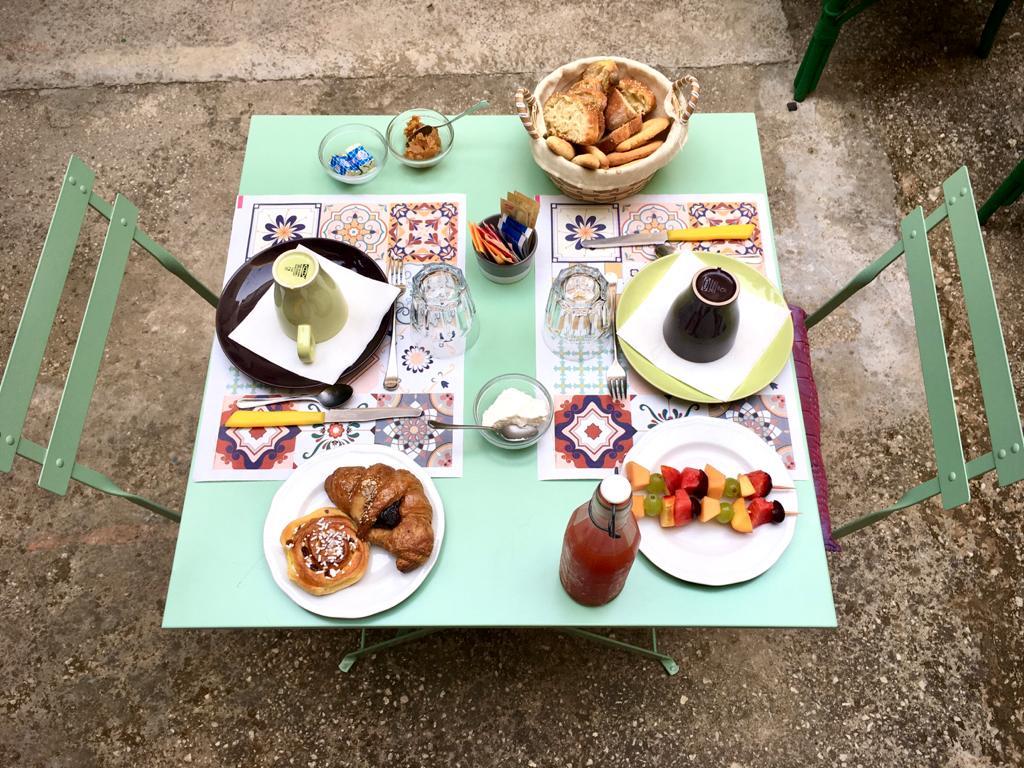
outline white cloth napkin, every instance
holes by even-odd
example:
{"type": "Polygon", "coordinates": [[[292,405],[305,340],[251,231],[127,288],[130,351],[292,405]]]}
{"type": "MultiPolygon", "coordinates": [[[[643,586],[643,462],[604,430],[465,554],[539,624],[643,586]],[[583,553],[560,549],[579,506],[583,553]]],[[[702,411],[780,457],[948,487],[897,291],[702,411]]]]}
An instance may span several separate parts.
{"type": "Polygon", "coordinates": [[[621,337],[643,356],[662,371],[696,389],[724,402],[732,399],[733,394],[750,373],[789,316],[788,309],[741,285],[738,300],[740,321],[734,345],[724,357],[709,363],[694,363],[678,357],[668,346],[664,339],[662,325],[671,305],[681,291],[690,285],[695,272],[707,265],[691,252],[684,251],[619,331],[621,337]]]}
{"type": "Polygon", "coordinates": [[[298,357],[295,341],[287,337],[279,323],[273,297],[273,286],[262,296],[254,308],[230,334],[229,338],[276,365],[304,377],[328,384],[335,383],[343,371],[353,364],[372,339],[382,320],[399,294],[399,289],[386,283],[370,279],[320,256],[300,246],[296,246],[314,255],[324,271],[332,277],[348,303],[348,318],[342,329],[331,339],[317,342],[313,363],[304,363],[298,357]]]}

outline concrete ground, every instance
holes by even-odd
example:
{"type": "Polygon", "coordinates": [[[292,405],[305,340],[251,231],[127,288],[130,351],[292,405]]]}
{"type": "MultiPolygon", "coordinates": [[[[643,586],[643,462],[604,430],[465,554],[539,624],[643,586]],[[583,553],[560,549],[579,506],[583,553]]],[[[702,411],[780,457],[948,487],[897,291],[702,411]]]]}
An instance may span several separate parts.
{"type": "MultiPolygon", "coordinates": [[[[539,631],[465,631],[433,636],[340,674],[334,664],[358,640],[355,632],[165,632],[159,626],[175,540],[175,526],[79,486],[61,500],[36,488],[33,467],[22,461],[0,483],[0,766],[356,765],[925,766],[972,768],[1024,765],[1024,489],[994,490],[991,477],[973,485],[974,502],[949,514],[926,504],[845,540],[845,552],[829,557],[839,619],[836,631],[670,631],[660,642],[684,664],[676,677],[610,650],[539,631]]],[[[395,112],[416,101],[453,111],[479,96],[508,113],[513,88],[572,58],[604,51],[642,58],[673,76],[691,71],[702,81],[704,111],[756,111],[788,299],[811,306],[893,242],[901,213],[935,204],[942,179],[966,162],[979,199],[989,194],[1024,152],[1024,10],[1016,3],[987,62],[971,54],[990,3],[890,0],[871,9],[844,30],[819,90],[793,113],[786,110],[792,79],[820,7],[812,0],[656,0],[625,16],[600,2],[563,5],[516,0],[485,7],[464,0],[405,3],[194,3],[160,0],[136,8],[107,2],[6,2],[0,4],[0,154],[6,162],[1,207],[0,360],[6,358],[68,153],[77,152],[98,171],[101,193],[126,193],[142,210],[142,226],[214,285],[220,276],[249,117],[253,113],[395,112]]],[[[212,313],[141,255],[129,267],[80,456],[135,489],[180,506],[210,342],[212,313]]],[[[813,333],[834,514],[841,521],[880,506],[934,471],[904,273],[900,265],[813,333]]],[[[984,232],[1018,390],[1024,392],[1023,203],[995,215],[984,232]]],[[[950,249],[941,239],[933,245],[961,416],[971,454],[988,450],[969,338],[950,249]]],[[[54,412],[87,291],[95,247],[80,250],[36,394],[36,414],[54,412]]],[[[49,420],[38,415],[27,433],[43,439],[49,420]]]]}

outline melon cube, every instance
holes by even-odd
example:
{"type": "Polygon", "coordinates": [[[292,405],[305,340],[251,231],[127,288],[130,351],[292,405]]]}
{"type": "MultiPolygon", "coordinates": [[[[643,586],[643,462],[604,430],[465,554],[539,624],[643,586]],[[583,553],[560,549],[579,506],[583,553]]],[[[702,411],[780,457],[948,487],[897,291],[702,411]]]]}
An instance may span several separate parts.
{"type": "Polygon", "coordinates": [[[705,467],[705,472],[708,477],[708,488],[707,495],[716,499],[721,499],[724,494],[726,476],[708,463],[705,467]]]}
{"type": "Polygon", "coordinates": [[[650,479],[650,471],[638,463],[632,462],[627,462],[625,468],[626,476],[630,483],[633,490],[636,491],[646,489],[650,479]]]}

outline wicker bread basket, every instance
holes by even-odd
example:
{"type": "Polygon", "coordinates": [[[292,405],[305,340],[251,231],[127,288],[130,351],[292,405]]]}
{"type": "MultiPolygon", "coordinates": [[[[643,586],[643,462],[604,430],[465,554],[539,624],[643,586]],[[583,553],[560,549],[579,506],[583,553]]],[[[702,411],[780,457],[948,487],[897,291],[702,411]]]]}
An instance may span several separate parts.
{"type": "Polygon", "coordinates": [[[641,191],[659,169],[668,164],[682,147],[688,137],[688,122],[696,107],[699,95],[699,85],[695,78],[686,75],[673,83],[655,69],[634,60],[617,57],[599,56],[576,60],[555,70],[541,80],[532,93],[522,87],[516,90],[515,101],[519,116],[531,140],[531,151],[536,162],[548,175],[554,184],[568,196],[588,202],[614,202],[641,191]],[[620,74],[644,82],[656,96],[656,108],[644,118],[664,116],[671,120],[669,131],[662,146],[649,156],[619,167],[593,170],[581,167],[551,151],[545,141],[546,133],[541,105],[554,93],[565,89],[579,78],[588,64],[612,58],[618,65],[620,74]]]}

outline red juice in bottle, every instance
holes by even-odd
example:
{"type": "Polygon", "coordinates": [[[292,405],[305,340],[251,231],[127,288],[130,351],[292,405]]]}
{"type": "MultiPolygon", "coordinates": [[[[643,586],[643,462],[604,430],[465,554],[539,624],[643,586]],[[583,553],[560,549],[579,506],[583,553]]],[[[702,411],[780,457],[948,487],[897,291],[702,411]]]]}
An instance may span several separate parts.
{"type": "Polygon", "coordinates": [[[589,501],[575,510],[567,526],[563,541],[559,572],[562,585],[572,598],[583,605],[596,606],[608,603],[620,593],[636,556],[640,539],[639,528],[630,508],[632,492],[630,484],[622,475],[614,475],[602,481],[589,501]]]}

